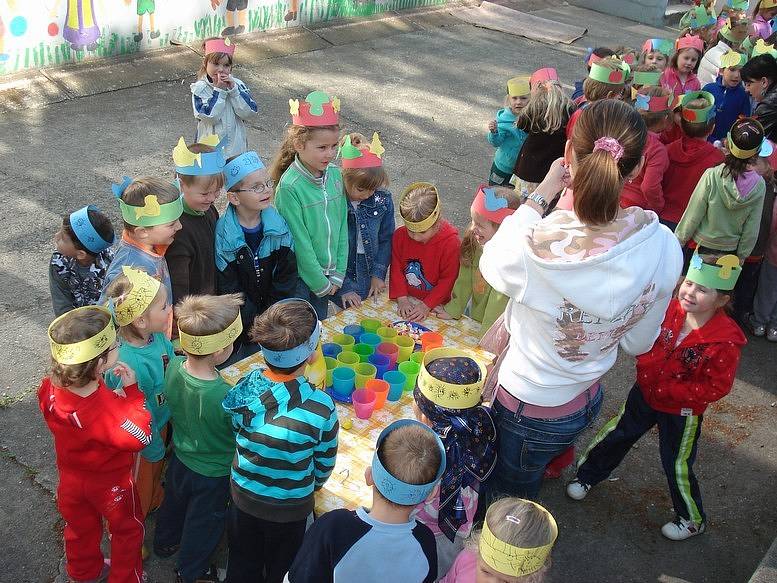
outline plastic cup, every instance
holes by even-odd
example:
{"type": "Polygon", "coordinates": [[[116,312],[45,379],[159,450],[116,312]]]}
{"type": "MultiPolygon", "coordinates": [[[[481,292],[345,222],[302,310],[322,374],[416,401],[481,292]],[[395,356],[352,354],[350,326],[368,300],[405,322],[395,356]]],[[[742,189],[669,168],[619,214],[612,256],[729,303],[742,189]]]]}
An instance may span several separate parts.
{"type": "Polygon", "coordinates": [[[361,320],[360,324],[364,331],[368,333],[374,333],[382,326],[382,322],[380,320],[371,318],[361,320]]]}
{"type": "Polygon", "coordinates": [[[384,342],[394,342],[398,335],[397,331],[391,327],[380,327],[377,331],[378,336],[380,336],[384,342]]]}
{"type": "Polygon", "coordinates": [[[338,334],[333,334],[333,342],[341,346],[343,351],[352,351],[355,344],[355,340],[352,336],[345,334],[338,334]]]}
{"type": "Polygon", "coordinates": [[[374,347],[368,344],[362,343],[356,343],[353,350],[360,358],[361,362],[367,362],[369,357],[374,353],[374,347]]]}
{"type": "Polygon", "coordinates": [[[425,356],[425,352],[421,351],[419,352],[415,352],[410,356],[409,360],[418,364],[421,365],[423,364],[423,360],[425,356]]]}
{"type": "Polygon", "coordinates": [[[354,367],[355,375],[355,386],[359,389],[364,388],[368,380],[376,378],[376,368],[374,365],[367,363],[359,363],[354,367]]]}
{"type": "Polygon", "coordinates": [[[384,341],[377,334],[373,333],[362,333],[360,340],[361,343],[372,345],[371,346],[375,347],[384,341]]]}
{"type": "Polygon", "coordinates": [[[357,417],[361,419],[368,419],[370,418],[375,407],[376,400],[376,396],[373,391],[365,389],[358,389],[353,392],[351,396],[355,411],[357,417]]]}
{"type": "Polygon", "coordinates": [[[376,367],[376,378],[382,379],[385,373],[389,371],[391,364],[390,359],[387,355],[374,353],[369,357],[368,362],[376,367]]]}
{"type": "Polygon", "coordinates": [[[359,325],[349,325],[344,327],[343,332],[345,334],[350,335],[354,337],[356,343],[360,342],[360,338],[364,331],[363,327],[359,325]]]}
{"type": "Polygon", "coordinates": [[[339,364],[336,358],[328,357],[324,357],[326,368],[326,387],[331,387],[333,383],[333,379],[332,375],[333,371],[339,364]]]}
{"type": "Polygon", "coordinates": [[[404,373],[400,371],[389,371],[384,375],[383,380],[389,384],[389,392],[387,396],[387,400],[393,402],[398,401],[402,396],[406,380],[406,377],[404,373]]]}
{"type": "Polygon", "coordinates": [[[399,352],[399,347],[392,342],[384,342],[377,346],[376,354],[384,354],[390,358],[390,368],[394,368],[396,365],[399,352]]]}
{"type": "Polygon", "coordinates": [[[415,341],[412,337],[404,335],[400,335],[393,341],[399,347],[398,362],[404,362],[408,360],[413,352],[415,347],[415,341]]]}
{"type": "Polygon", "coordinates": [[[337,360],[339,364],[338,366],[348,368],[355,370],[355,366],[360,363],[360,356],[353,352],[342,352],[337,356],[337,360]]]}
{"type": "Polygon", "coordinates": [[[369,379],[365,385],[365,389],[373,391],[375,395],[375,402],[374,409],[377,410],[382,409],[384,405],[389,392],[390,386],[386,381],[378,379],[369,379]]]}
{"type": "Polygon", "coordinates": [[[422,351],[427,352],[433,349],[438,348],[442,346],[444,340],[442,335],[436,332],[426,332],[421,335],[420,341],[421,339],[422,351]]]}
{"type": "Polygon", "coordinates": [[[342,352],[343,348],[341,345],[340,345],[333,342],[329,343],[324,343],[322,346],[322,351],[325,357],[336,358],[339,353],[342,352]]]}
{"type": "Polygon", "coordinates": [[[352,369],[344,367],[337,367],[332,372],[333,383],[332,388],[334,394],[341,399],[349,398],[354,391],[355,373],[352,369]]]}
{"type": "Polygon", "coordinates": [[[417,362],[407,361],[400,364],[398,370],[406,375],[406,380],[404,390],[409,391],[413,390],[415,386],[417,377],[420,371],[420,366],[417,362]]]}

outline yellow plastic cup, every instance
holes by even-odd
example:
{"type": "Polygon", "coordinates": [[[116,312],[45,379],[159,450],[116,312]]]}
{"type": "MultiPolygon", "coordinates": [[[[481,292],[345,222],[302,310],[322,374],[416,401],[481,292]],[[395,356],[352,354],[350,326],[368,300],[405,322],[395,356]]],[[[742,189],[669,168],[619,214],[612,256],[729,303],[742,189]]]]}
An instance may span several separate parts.
{"type": "Polygon", "coordinates": [[[333,334],[332,340],[334,343],[340,345],[342,348],[343,352],[348,351],[353,351],[353,347],[355,344],[355,339],[351,335],[341,333],[333,334]]]}
{"type": "Polygon", "coordinates": [[[360,362],[360,356],[353,352],[348,352],[344,351],[338,355],[337,360],[340,364],[339,365],[343,367],[349,368],[355,371],[357,366],[360,362]]]}
{"type": "Polygon", "coordinates": [[[354,369],[356,374],[355,377],[355,385],[357,389],[365,388],[367,381],[376,378],[377,370],[375,366],[369,363],[361,363],[356,365],[354,369]]]}
{"type": "Polygon", "coordinates": [[[409,359],[409,360],[418,364],[421,365],[423,364],[423,360],[425,355],[425,352],[421,351],[420,352],[416,352],[412,353],[409,359]]]}
{"type": "Polygon", "coordinates": [[[378,337],[379,335],[384,342],[395,342],[398,335],[397,331],[391,327],[380,327],[377,331],[378,337]]]}
{"type": "Polygon", "coordinates": [[[371,318],[361,320],[360,324],[366,333],[374,333],[382,326],[382,322],[380,320],[371,318]]]}
{"type": "Polygon", "coordinates": [[[398,362],[403,362],[408,360],[412,354],[415,347],[415,342],[412,337],[404,335],[400,335],[395,339],[394,343],[398,345],[399,349],[398,362]]]}

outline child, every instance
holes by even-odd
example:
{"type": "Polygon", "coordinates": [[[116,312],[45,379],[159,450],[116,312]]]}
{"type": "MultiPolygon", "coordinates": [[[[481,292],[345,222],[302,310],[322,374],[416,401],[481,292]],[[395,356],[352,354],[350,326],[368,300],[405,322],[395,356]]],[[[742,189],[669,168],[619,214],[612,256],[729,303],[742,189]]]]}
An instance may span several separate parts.
{"type": "Polygon", "coordinates": [[[704,44],[699,36],[687,35],[677,39],[675,44],[676,52],[671,56],[669,67],[664,70],[661,77],[661,85],[671,91],[677,96],[701,89],[701,85],[695,73],[698,69],[699,62],[704,51],[704,44]]]}
{"type": "MultiPolygon", "coordinates": [[[[753,304],[753,314],[748,318],[748,323],[754,336],[761,337],[765,336],[768,341],[777,343],[777,209],[772,196],[771,211],[771,220],[765,256],[761,264],[757,287],[753,304]]],[[[773,190],[773,177],[770,181],[773,190]]]]}
{"type": "Polygon", "coordinates": [[[209,558],[222,537],[229,498],[229,480],[230,464],[235,453],[235,439],[229,418],[220,405],[230,388],[215,368],[230,357],[233,343],[243,330],[240,309],[242,302],[241,294],[188,296],[175,307],[181,348],[184,354],[171,359],[165,377],[165,390],[171,414],[174,451],[170,458],[166,475],[166,493],[158,514],[154,543],[155,555],[165,558],[178,553],[176,564],[177,581],[183,583],[218,581],[216,568],[208,564],[209,558]]]}
{"type": "Polygon", "coordinates": [[[499,316],[503,314],[509,298],[493,289],[483,278],[478,267],[484,244],[493,237],[502,221],[520,206],[520,198],[518,193],[512,189],[499,187],[488,188],[481,184],[470,207],[472,221],[465,234],[461,246],[459,274],[452,291],[451,300],[443,307],[438,307],[435,311],[436,316],[443,319],[458,319],[467,311],[470,317],[481,324],[480,331],[481,336],[491,327],[499,316]]]}
{"type": "Polygon", "coordinates": [[[671,301],[656,341],[650,351],[637,357],[637,379],[620,414],[603,427],[579,462],[576,478],[567,485],[567,495],[574,500],[583,500],[590,488],[608,477],[640,437],[654,426],[658,425],[660,454],[677,518],[661,527],[662,534],[671,540],[683,540],[705,532],[706,522],[699,486],[693,470],[704,412],[708,404],[724,397],[731,390],[745,336],[723,309],[741,271],[736,256],[724,256],[707,263],[695,254],[688,272],[678,291],[678,298],[671,301]]]}
{"type": "Polygon", "coordinates": [[[376,296],[386,289],[386,279],[391,259],[391,240],[395,228],[394,207],[391,193],[387,189],[388,177],[383,167],[382,155],[384,150],[377,133],[373,134],[372,142],[367,144],[365,137],[356,132],[345,137],[340,152],[343,168],[342,172],[346,195],[349,201],[348,212],[349,255],[343,286],[335,296],[335,301],[344,308],[360,305],[362,300],[376,296]]]}
{"type": "Polygon", "coordinates": [[[201,137],[198,143],[187,147],[182,136],[173,151],[173,160],[182,192],[183,212],[180,218],[182,227],[167,251],[166,258],[169,266],[173,292],[173,299],[176,303],[188,295],[216,294],[215,239],[215,227],[219,215],[213,204],[223,191],[225,159],[219,137],[212,135],[201,137]]]}
{"type": "Polygon", "coordinates": [[[518,498],[504,498],[492,504],[487,510],[482,532],[472,539],[471,547],[477,545],[477,550],[467,548],[459,554],[453,566],[440,583],[469,583],[499,581],[530,583],[541,583],[550,565],[550,555],[558,535],[558,529],[555,519],[546,509],[535,502],[518,498]]]}
{"type": "Polygon", "coordinates": [[[203,46],[205,56],[198,74],[198,80],[190,86],[192,95],[192,104],[194,116],[198,121],[196,135],[196,142],[203,136],[219,135],[225,144],[224,156],[229,157],[240,154],[248,149],[245,121],[250,120],[257,115],[258,107],[246,85],[242,81],[231,75],[235,48],[228,38],[209,38],[204,41],[203,46]]]}
{"type": "MultiPolygon", "coordinates": [[[[584,60],[587,70],[590,71],[592,64],[598,62],[602,59],[608,57],[613,56],[614,52],[610,49],[606,47],[600,47],[593,49],[589,48],[585,56],[584,60]]],[[[579,106],[585,99],[583,89],[584,80],[574,81],[574,91],[571,97],[575,105],[579,106]]]]}
{"type": "Polygon", "coordinates": [[[516,126],[528,134],[517,160],[513,172],[518,181],[517,190],[531,192],[545,177],[553,161],[563,155],[566,139],[565,130],[570,117],[576,107],[564,93],[556,80],[533,82],[533,92],[529,102],[516,119],[516,126]]]}
{"type": "Polygon", "coordinates": [[[290,583],[353,581],[364,583],[382,583],[388,580],[406,583],[430,583],[437,580],[437,560],[434,537],[429,528],[409,517],[415,506],[426,499],[444,473],[446,452],[440,438],[429,428],[416,420],[402,419],[389,424],[379,435],[372,464],[365,472],[365,481],[373,490],[371,510],[361,507],[354,511],[343,509],[333,510],[318,518],[309,529],[287,577],[290,583]]]}
{"type": "Polygon", "coordinates": [[[743,41],[747,38],[747,33],[749,21],[743,14],[733,13],[726,23],[717,34],[717,43],[706,51],[701,60],[697,74],[699,80],[702,85],[715,82],[720,73],[721,66],[720,61],[722,57],[730,51],[745,53],[747,52],[742,46],[743,41]]]}
{"type": "Polygon", "coordinates": [[[97,303],[100,296],[107,271],[114,254],[110,248],[115,238],[113,227],[109,218],[96,207],[90,205],[63,217],[62,224],[54,237],[55,251],[51,257],[49,267],[49,284],[54,314],[59,316],[72,309],[97,303]]]}
{"type": "Polygon", "coordinates": [[[661,73],[656,66],[652,65],[641,64],[636,67],[631,80],[630,101],[635,102],[640,89],[650,87],[660,87],[660,79],[661,73]]]}
{"type": "Polygon", "coordinates": [[[414,182],[406,188],[400,200],[400,214],[405,224],[394,232],[392,242],[391,276],[389,283],[389,298],[397,300],[398,312],[403,319],[419,322],[425,319],[431,310],[449,301],[458,273],[458,262],[460,242],[457,230],[441,216],[441,202],[437,188],[432,184],[424,182],[414,182]]]}
{"type": "Polygon", "coordinates": [[[710,42],[712,34],[717,24],[717,19],[714,12],[714,7],[696,6],[688,11],[680,20],[681,36],[690,35],[697,35],[705,44],[710,42]]]}
{"type": "Polygon", "coordinates": [[[489,178],[489,184],[507,186],[512,176],[512,170],[527,134],[515,125],[516,117],[529,101],[531,91],[528,77],[515,77],[507,81],[507,96],[505,100],[505,107],[497,112],[496,119],[489,122],[487,138],[490,144],[496,148],[489,178]]]}
{"type": "Polygon", "coordinates": [[[335,466],[339,427],[335,405],[330,396],[314,388],[303,375],[306,365],[315,359],[322,326],[312,305],[303,300],[290,299],[277,302],[257,318],[251,331],[251,339],[261,346],[267,369],[252,371],[229,392],[223,402],[223,408],[230,415],[237,434],[237,450],[231,470],[231,502],[228,519],[229,552],[227,580],[236,583],[251,582],[260,579],[269,583],[281,583],[302,542],[308,517],[314,510],[314,493],[324,485],[335,466]]]}
{"type": "Polygon", "coordinates": [[[667,68],[669,60],[673,52],[673,43],[667,39],[654,38],[646,40],[642,47],[642,51],[640,57],[640,64],[647,65],[651,65],[656,67],[658,71],[662,72],[667,68]]]}
{"type": "Polygon", "coordinates": [[[151,442],[150,416],[144,407],[144,398],[136,383],[133,371],[117,361],[116,332],[110,312],[103,307],[87,306],[72,310],[54,320],[48,329],[52,358],[51,373],[42,382],[38,392],[39,405],[46,423],[53,435],[59,476],[57,506],[64,520],[66,565],[69,578],[75,581],[105,580],[110,569],[111,581],[143,581],[141,547],[144,533],[143,520],[132,472],[136,454],[151,442]],[[121,395],[107,389],[101,375],[111,368],[123,381],[125,394],[121,395]],[[111,560],[104,560],[100,547],[104,519],[111,534],[111,560]]]}
{"type": "Polygon", "coordinates": [[[659,140],[659,135],[671,123],[670,119],[674,98],[672,93],[662,87],[643,87],[637,94],[635,108],[645,122],[648,132],[642,168],[637,176],[625,183],[621,193],[620,202],[621,209],[636,206],[660,214],[664,206],[664,195],[662,181],[669,164],[666,146],[659,140]]]}
{"type": "Polygon", "coordinates": [[[430,528],[435,535],[439,577],[447,572],[471,531],[478,503],[478,492],[496,464],[496,429],[489,410],[482,406],[482,392],[486,376],[486,368],[457,349],[433,349],[426,354],[414,392],[414,410],[417,419],[434,430],[441,439],[446,451],[446,470],[439,485],[415,510],[412,516],[430,528]]]}
{"type": "Polygon", "coordinates": [[[758,0],[755,5],[753,12],[753,18],[751,28],[750,37],[755,40],[760,39],[767,39],[772,33],[772,27],[770,22],[777,14],[777,0],[758,0]]]}
{"type": "Polygon", "coordinates": [[[706,92],[692,92],[684,95],[680,102],[682,107],[681,118],[682,137],[667,146],[667,154],[670,161],[662,182],[665,204],[659,216],[663,224],[674,230],[687,206],[690,197],[704,171],[723,162],[724,157],[720,150],[708,142],[707,137],[714,131],[715,120],[714,97],[706,92]]]}
{"type": "Polygon", "coordinates": [[[741,80],[741,69],[747,61],[747,57],[743,54],[731,51],[720,58],[720,74],[715,82],[705,85],[703,89],[713,95],[715,99],[716,108],[715,129],[707,139],[711,142],[723,139],[738,118],[750,116],[751,110],[750,97],[745,90],[741,80]]]}
{"type": "Polygon", "coordinates": [[[292,123],[270,169],[270,176],[276,183],[276,207],[288,224],[293,237],[300,280],[296,296],[307,300],[313,305],[320,320],[326,319],[328,312],[328,299],[342,287],[348,260],[347,206],[340,170],[332,163],[338,152],[340,99],[315,90],[309,94],[304,101],[290,100],[292,123]]]}
{"type": "Polygon", "coordinates": [[[592,64],[589,75],[584,82],[584,94],[586,99],[584,104],[572,113],[566,126],[566,133],[567,139],[571,139],[574,126],[583,109],[592,103],[604,99],[623,99],[627,80],[630,69],[624,62],[614,57],[609,57],[592,64]]]}
{"type": "Polygon", "coordinates": [[[228,161],[224,170],[228,202],[226,209],[216,224],[215,243],[215,263],[217,270],[217,289],[219,294],[242,293],[246,301],[240,308],[244,331],[236,341],[231,361],[244,358],[259,349],[250,342],[247,333],[255,318],[275,302],[294,296],[298,280],[297,265],[290,231],[286,222],[272,205],[273,182],[256,152],[246,152],[228,161]]]}
{"type": "MultiPolygon", "coordinates": [[[[743,262],[750,254],[758,237],[765,191],[765,181],[754,169],[759,155],[768,156],[771,152],[771,144],[764,139],[763,127],[755,119],[746,118],[737,120],[728,135],[727,144],[728,153],[723,164],[707,170],[701,177],[675,230],[676,237],[683,246],[693,240],[694,249],[697,245],[703,254],[703,249],[734,254],[743,262]]],[[[690,251],[685,253],[690,260],[690,251]]]]}
{"type": "MultiPolygon", "coordinates": [[[[121,184],[112,186],[113,193],[119,200],[119,204],[124,223],[122,237],[106,275],[100,302],[105,302],[105,290],[112,280],[123,272],[122,267],[126,265],[139,268],[160,281],[164,285],[168,295],[168,303],[172,304],[172,288],[168,266],[164,255],[174,239],[175,235],[181,228],[180,217],[183,213],[182,198],[177,186],[162,180],[151,178],[142,178],[134,180],[125,176],[121,184]]],[[[172,317],[167,335],[171,335],[172,317]]]]}

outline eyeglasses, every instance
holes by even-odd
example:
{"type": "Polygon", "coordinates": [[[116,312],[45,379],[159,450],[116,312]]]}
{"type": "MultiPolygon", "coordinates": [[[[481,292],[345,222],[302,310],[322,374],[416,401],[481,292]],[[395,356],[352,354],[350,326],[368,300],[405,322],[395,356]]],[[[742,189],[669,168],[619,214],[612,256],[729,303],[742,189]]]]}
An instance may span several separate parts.
{"type": "Polygon", "coordinates": [[[248,189],[237,189],[231,192],[251,192],[259,194],[263,193],[266,190],[271,189],[275,186],[275,182],[272,180],[268,180],[265,184],[259,183],[256,187],[248,189]]]}

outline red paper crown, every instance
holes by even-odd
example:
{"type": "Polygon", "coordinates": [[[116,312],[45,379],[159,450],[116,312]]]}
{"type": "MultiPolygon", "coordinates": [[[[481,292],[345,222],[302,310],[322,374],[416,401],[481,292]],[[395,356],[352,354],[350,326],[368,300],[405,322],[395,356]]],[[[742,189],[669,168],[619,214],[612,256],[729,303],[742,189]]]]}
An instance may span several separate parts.
{"type": "Polygon", "coordinates": [[[382,156],[385,151],[380,140],[379,136],[376,131],[373,135],[371,144],[364,144],[358,147],[353,145],[348,135],[341,149],[342,168],[350,169],[380,167],[383,165],[382,156]]]}
{"type": "Polygon", "coordinates": [[[336,97],[331,97],[323,91],[313,91],[301,102],[295,99],[290,99],[289,102],[293,125],[309,127],[316,127],[338,125],[339,121],[340,100],[336,97]]]}
{"type": "Polygon", "coordinates": [[[675,46],[676,50],[679,51],[686,48],[692,48],[696,50],[701,54],[705,53],[704,52],[704,44],[702,40],[699,36],[691,35],[686,35],[682,37],[677,39],[675,46]]]}
{"type": "Polygon", "coordinates": [[[219,52],[220,53],[225,53],[231,57],[234,55],[235,47],[228,38],[218,38],[205,41],[205,53],[206,55],[219,52]]]}
{"type": "Polygon", "coordinates": [[[534,85],[537,83],[551,81],[558,81],[559,79],[558,74],[555,68],[543,68],[534,72],[531,76],[530,81],[530,85],[534,85]]]}

